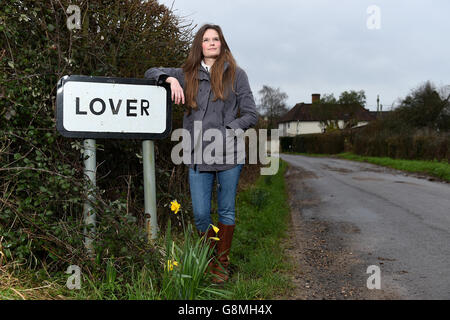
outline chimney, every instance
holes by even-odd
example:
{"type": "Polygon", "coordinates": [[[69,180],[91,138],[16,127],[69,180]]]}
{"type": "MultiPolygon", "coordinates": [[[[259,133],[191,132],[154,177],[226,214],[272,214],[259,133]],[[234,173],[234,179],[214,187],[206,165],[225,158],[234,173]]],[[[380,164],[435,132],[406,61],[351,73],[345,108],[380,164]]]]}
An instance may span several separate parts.
{"type": "Polygon", "coordinates": [[[320,94],[312,94],[312,103],[319,102],[320,100],[320,94]]]}

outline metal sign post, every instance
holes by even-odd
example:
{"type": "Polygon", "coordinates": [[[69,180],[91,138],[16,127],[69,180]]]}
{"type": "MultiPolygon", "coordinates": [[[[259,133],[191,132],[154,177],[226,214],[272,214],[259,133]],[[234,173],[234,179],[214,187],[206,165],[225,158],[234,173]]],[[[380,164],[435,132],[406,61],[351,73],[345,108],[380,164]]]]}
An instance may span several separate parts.
{"type": "Polygon", "coordinates": [[[87,180],[87,198],[84,204],[83,209],[83,217],[85,226],[84,229],[85,242],[84,243],[86,248],[89,255],[94,255],[93,244],[93,240],[95,233],[96,218],[96,214],[92,204],[95,200],[94,193],[96,185],[96,154],[95,139],[87,139],[83,141],[84,154],[83,152],[84,171],[84,175],[87,180]]]}
{"type": "Polygon", "coordinates": [[[157,85],[156,81],[147,79],[100,77],[74,75],[62,77],[58,82],[56,119],[57,129],[63,136],[71,138],[84,138],[84,172],[88,179],[88,196],[83,208],[85,245],[89,252],[93,253],[93,243],[96,221],[96,217],[92,204],[95,199],[93,192],[96,184],[95,180],[96,170],[95,138],[129,139],[143,139],[143,147],[145,207],[146,228],[149,240],[156,239],[158,231],[156,209],[156,194],[154,140],[167,138],[171,131],[171,93],[169,84],[157,85]]]}
{"type": "Polygon", "coordinates": [[[154,146],[154,142],[150,140],[146,140],[142,142],[143,152],[143,163],[144,185],[145,216],[145,222],[146,230],[148,237],[149,241],[153,240],[157,238],[158,230],[157,220],[156,199],[155,165],[154,146]]]}

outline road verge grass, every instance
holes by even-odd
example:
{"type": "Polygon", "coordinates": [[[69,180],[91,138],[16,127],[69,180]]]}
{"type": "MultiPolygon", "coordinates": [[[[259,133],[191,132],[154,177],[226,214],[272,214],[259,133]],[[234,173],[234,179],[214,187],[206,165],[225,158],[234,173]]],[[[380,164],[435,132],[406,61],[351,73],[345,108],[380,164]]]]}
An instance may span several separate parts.
{"type": "Polygon", "coordinates": [[[232,274],[230,281],[222,286],[212,285],[211,276],[205,272],[209,256],[209,245],[205,246],[191,226],[187,227],[184,233],[171,236],[170,223],[165,233],[154,245],[155,263],[143,266],[137,265],[132,261],[128,264],[118,264],[118,258],[111,258],[101,264],[92,275],[82,266],[81,290],[70,290],[65,286],[69,276],[63,270],[51,275],[43,270],[32,270],[17,268],[15,272],[3,266],[0,270],[0,299],[34,299],[124,300],[209,299],[240,299],[244,300],[271,299],[285,295],[288,290],[292,288],[289,273],[294,268],[284,253],[290,215],[285,187],[284,175],[287,165],[280,158],[280,167],[278,173],[272,176],[260,176],[256,182],[237,195],[237,205],[236,228],[230,255],[232,274]]]}
{"type": "Polygon", "coordinates": [[[226,286],[228,290],[232,292],[232,298],[245,300],[258,299],[273,299],[278,296],[283,296],[292,286],[288,273],[292,270],[292,264],[285,254],[284,245],[287,235],[290,215],[284,177],[287,164],[280,159],[280,167],[278,173],[272,176],[260,176],[253,186],[237,195],[237,205],[236,228],[230,255],[231,264],[234,271],[232,279],[226,286]]]}
{"type": "Polygon", "coordinates": [[[21,269],[20,272],[16,272],[19,268],[12,263],[4,265],[0,265],[0,300],[47,300],[64,299],[63,293],[64,291],[63,283],[62,279],[49,279],[48,277],[42,277],[42,276],[37,273],[44,273],[45,269],[35,272],[28,269],[21,269]],[[41,280],[44,278],[47,280],[41,280]]]}
{"type": "Polygon", "coordinates": [[[332,155],[330,154],[313,154],[289,152],[285,152],[283,153],[317,157],[333,157],[355,161],[366,162],[408,172],[425,174],[431,176],[447,181],[450,181],[450,164],[445,161],[435,161],[417,160],[397,159],[386,157],[376,157],[362,156],[349,152],[341,153],[332,155]]]}
{"type": "Polygon", "coordinates": [[[367,162],[400,170],[410,172],[427,174],[450,182],[450,165],[448,162],[440,161],[411,160],[401,159],[395,159],[387,157],[375,157],[361,156],[350,153],[342,153],[337,155],[338,157],[350,160],[363,162],[367,162]]]}

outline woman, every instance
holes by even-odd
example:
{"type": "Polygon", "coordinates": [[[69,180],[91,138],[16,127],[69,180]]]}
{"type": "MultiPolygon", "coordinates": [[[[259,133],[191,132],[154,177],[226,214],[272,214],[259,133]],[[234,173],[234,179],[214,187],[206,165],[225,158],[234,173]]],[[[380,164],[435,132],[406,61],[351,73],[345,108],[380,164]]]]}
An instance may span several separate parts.
{"type": "Polygon", "coordinates": [[[216,245],[217,260],[223,266],[213,265],[212,272],[218,275],[217,282],[228,281],[229,252],[235,227],[235,202],[237,185],[242,167],[242,150],[238,151],[234,128],[245,130],[257,124],[258,115],[246,73],[237,66],[220,27],[216,25],[206,24],[199,29],[194,38],[189,55],[182,68],[152,68],[146,71],[145,77],[157,80],[159,84],[166,82],[170,84],[172,99],[175,104],[186,104],[187,108],[183,120],[183,128],[189,131],[191,139],[189,171],[189,180],[195,224],[200,233],[209,237],[216,236],[211,227],[211,202],[213,183],[217,180],[217,195],[219,222],[218,241],[216,245]],[[207,139],[201,135],[209,129],[214,129],[221,134],[217,139],[221,139],[222,149],[214,149],[214,154],[208,159],[202,159],[206,145],[202,142],[207,139]],[[231,155],[229,146],[234,144],[231,155]],[[236,117],[239,109],[240,116],[236,117]],[[226,143],[231,140],[231,145],[226,143]]]}

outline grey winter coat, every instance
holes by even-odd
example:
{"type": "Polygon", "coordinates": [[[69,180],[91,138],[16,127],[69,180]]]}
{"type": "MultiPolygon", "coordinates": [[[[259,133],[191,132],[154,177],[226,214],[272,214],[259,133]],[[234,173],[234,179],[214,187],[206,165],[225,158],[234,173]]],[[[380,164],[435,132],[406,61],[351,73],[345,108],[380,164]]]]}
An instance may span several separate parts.
{"type": "MultiPolygon", "coordinates": [[[[199,108],[193,109],[189,116],[186,111],[183,118],[183,128],[189,131],[191,139],[190,150],[190,163],[186,163],[191,169],[196,161],[199,171],[217,171],[226,170],[235,167],[238,163],[242,163],[242,156],[245,160],[245,149],[239,148],[238,151],[237,138],[234,131],[226,128],[246,130],[256,124],[258,119],[258,114],[246,72],[237,66],[234,87],[234,92],[230,90],[228,95],[225,100],[218,99],[213,101],[214,96],[210,82],[210,75],[206,69],[200,66],[198,71],[199,87],[196,101],[199,108]],[[214,139],[206,139],[199,134],[200,123],[198,122],[194,133],[194,121],[201,121],[201,127],[203,136],[208,129],[213,128],[219,129],[223,136],[223,152],[213,152],[214,158],[214,163],[206,163],[204,159],[198,160],[194,160],[194,153],[202,152],[202,155],[205,149],[214,139]],[[230,149],[226,150],[226,141],[231,139],[234,140],[234,148],[230,154],[230,149]],[[238,108],[241,116],[237,117],[238,108]],[[193,150],[196,145],[196,151],[193,150]]],[[[183,70],[180,68],[150,68],[145,73],[145,77],[156,80],[160,85],[166,80],[167,76],[174,77],[178,80],[183,89],[185,88],[185,79],[183,70]]],[[[233,142],[229,142],[228,146],[233,145],[233,142]]],[[[225,71],[228,66],[225,62],[225,71]]],[[[182,152],[188,152],[185,148],[182,152]]]]}

